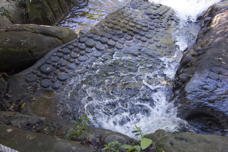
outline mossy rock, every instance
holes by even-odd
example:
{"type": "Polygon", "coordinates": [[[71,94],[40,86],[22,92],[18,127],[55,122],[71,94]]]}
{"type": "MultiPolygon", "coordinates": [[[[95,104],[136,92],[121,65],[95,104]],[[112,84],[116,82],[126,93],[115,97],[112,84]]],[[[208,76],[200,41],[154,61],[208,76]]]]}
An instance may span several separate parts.
{"type": "Polygon", "coordinates": [[[31,65],[43,56],[52,49],[69,41],[74,39],[76,35],[74,32],[66,28],[58,27],[45,26],[33,25],[14,25],[0,28],[0,72],[17,72],[31,65]]]}
{"type": "Polygon", "coordinates": [[[226,152],[228,149],[228,137],[213,135],[204,135],[187,132],[180,133],[176,133],[172,134],[173,133],[168,133],[162,130],[158,130],[153,134],[147,136],[151,138],[152,138],[155,143],[156,147],[159,152],[226,152]]]}
{"type": "Polygon", "coordinates": [[[49,25],[53,24],[57,22],[65,16],[71,9],[75,4],[76,6],[76,2],[72,0],[33,0],[31,1],[27,1],[27,9],[26,11],[28,15],[28,21],[29,23],[42,24],[49,25]]]}
{"type": "Polygon", "coordinates": [[[83,145],[77,142],[70,141],[64,140],[59,138],[31,132],[26,131],[19,129],[18,129],[3,125],[0,125],[0,144],[4,145],[13,149],[25,152],[32,152],[30,151],[37,152],[42,152],[40,151],[47,152],[92,152],[95,150],[92,148],[88,145],[83,145]]]}

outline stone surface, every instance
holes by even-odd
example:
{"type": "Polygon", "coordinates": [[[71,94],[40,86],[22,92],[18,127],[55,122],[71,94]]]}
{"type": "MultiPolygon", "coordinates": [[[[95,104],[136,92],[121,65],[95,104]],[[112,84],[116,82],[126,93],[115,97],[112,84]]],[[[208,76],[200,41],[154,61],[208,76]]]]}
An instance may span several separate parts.
{"type": "Polygon", "coordinates": [[[28,152],[34,151],[35,152],[47,151],[60,152],[94,152],[95,150],[89,146],[87,145],[83,145],[77,142],[74,142],[65,140],[55,137],[40,134],[28,132],[23,130],[3,125],[0,125],[0,143],[4,145],[12,148],[19,151],[28,152]]]}
{"type": "Polygon", "coordinates": [[[43,0],[34,0],[30,1],[27,1],[27,9],[26,11],[28,15],[28,23],[39,24],[50,25],[56,23],[62,19],[65,15],[67,15],[73,6],[80,6],[85,0],[43,0]]]}
{"type": "Polygon", "coordinates": [[[24,8],[19,1],[11,0],[1,0],[0,5],[0,27],[3,26],[13,24],[18,24],[25,23],[25,12],[24,8]]]}
{"type": "Polygon", "coordinates": [[[173,133],[168,133],[162,130],[157,130],[154,134],[150,135],[147,136],[151,138],[152,138],[155,143],[157,151],[160,152],[209,152],[227,152],[228,148],[228,137],[219,136],[213,135],[202,135],[188,132],[171,134],[173,133]]]}
{"type": "MultiPolygon", "coordinates": [[[[91,102],[100,98],[106,99],[122,97],[124,101],[129,101],[132,108],[129,113],[139,113],[138,108],[145,109],[141,112],[148,114],[148,109],[143,106],[136,106],[135,100],[147,103],[153,101],[151,95],[154,91],[142,83],[145,78],[148,84],[161,83],[160,79],[169,79],[168,77],[164,77],[165,65],[159,58],[172,58],[175,54],[175,45],[172,33],[175,29],[177,22],[174,15],[174,11],[167,7],[139,0],[131,0],[133,1],[124,7],[108,16],[87,33],[81,33],[78,39],[54,49],[47,55],[33,66],[26,70],[9,78],[9,88],[7,92],[8,98],[4,98],[4,102],[0,103],[4,110],[8,110],[23,111],[23,113],[31,114],[51,118],[62,117],[65,119],[76,119],[84,109],[84,103],[91,102]],[[155,14],[165,10],[166,13],[156,18],[156,22],[145,12],[149,12],[155,14]],[[157,40],[144,37],[150,32],[157,40]],[[159,28],[155,31],[152,27],[151,22],[159,28]],[[151,75],[152,71],[164,71],[157,74],[151,75]],[[164,26],[160,27],[160,22],[164,22],[164,26]],[[138,91],[142,90],[142,98],[138,91]],[[90,92],[95,95],[92,98],[89,93],[90,92]],[[150,51],[141,51],[147,48],[150,51]],[[21,108],[21,105],[25,105],[25,108],[21,108]],[[8,103],[13,103],[10,107],[8,103]],[[149,77],[145,77],[145,75],[150,75],[149,77]]],[[[119,109],[112,108],[112,113],[118,113],[119,109]]],[[[123,124],[127,119],[117,122],[123,124]]],[[[95,109],[99,110],[99,108],[90,108],[91,112],[95,109]]],[[[117,99],[116,102],[122,102],[117,99]]]]}
{"type": "MultiPolygon", "coordinates": [[[[75,39],[76,36],[74,32],[66,28],[50,26],[46,26],[34,25],[31,24],[27,25],[14,25],[10,26],[0,27],[0,72],[18,72],[23,69],[32,65],[36,61],[42,57],[46,54],[52,49],[69,41],[75,39]]],[[[50,72],[51,68],[47,68],[52,66],[46,64],[40,68],[45,73],[50,72]]]]}
{"type": "Polygon", "coordinates": [[[227,26],[228,22],[228,12],[227,1],[225,1],[212,6],[202,18],[203,26],[196,43],[192,49],[188,50],[181,62],[181,65],[177,73],[176,78],[176,94],[177,98],[176,103],[178,106],[179,116],[189,121],[190,124],[194,127],[197,132],[206,133],[210,133],[224,135],[228,135],[227,131],[228,125],[228,55],[228,45],[227,36],[228,30],[227,26]]]}
{"type": "MultiPolygon", "coordinates": [[[[63,138],[64,134],[72,127],[72,123],[66,126],[58,119],[71,120],[77,120],[81,114],[85,112],[85,103],[87,103],[86,110],[93,114],[99,114],[96,110],[102,110],[112,114],[116,114],[126,112],[126,108],[132,114],[138,114],[147,115],[149,111],[146,106],[134,104],[134,102],[139,101],[143,104],[149,102],[153,107],[153,99],[151,95],[158,90],[148,87],[154,84],[169,84],[170,78],[165,75],[165,65],[162,59],[166,58],[171,59],[175,54],[175,44],[172,38],[172,34],[177,24],[177,20],[174,15],[174,12],[167,7],[139,0],[133,0],[127,6],[113,13],[107,17],[87,33],[78,35],[80,38],[54,49],[47,55],[30,68],[22,72],[8,78],[4,77],[0,79],[0,89],[4,91],[1,94],[0,110],[21,112],[22,114],[4,112],[0,114],[0,143],[13,148],[23,151],[34,149],[38,151],[43,151],[42,148],[55,149],[52,151],[70,151],[73,145],[75,145],[75,151],[91,151],[87,147],[57,138],[43,135],[37,133],[47,134],[63,138]],[[111,99],[115,102],[103,102],[102,106],[97,106],[95,101],[105,101],[111,99]],[[10,125],[21,129],[12,128],[4,125],[10,125]],[[109,107],[110,111],[106,111],[105,107],[109,107]],[[153,71],[159,71],[159,73],[154,74],[153,71]],[[117,107],[119,103],[123,107],[117,107]],[[20,129],[30,130],[29,132],[20,129]]],[[[190,133],[169,134],[167,133],[158,133],[151,136],[158,146],[159,150],[169,152],[193,152],[199,150],[202,152],[211,150],[225,152],[227,149],[227,137],[199,135],[190,133]]],[[[203,106],[203,110],[199,109],[207,114],[199,114],[204,118],[198,117],[193,117],[195,105],[190,105],[193,107],[186,106],[187,108],[181,113],[182,106],[179,107],[179,111],[183,118],[191,120],[196,118],[205,123],[209,122],[206,127],[211,126],[217,129],[203,130],[208,133],[216,133],[218,127],[218,133],[224,132],[227,117],[213,111],[207,112],[207,107],[203,106]]],[[[92,145],[103,146],[102,144],[117,140],[123,142],[128,141],[127,137],[106,130],[90,128],[86,132],[74,140],[92,145]]],[[[224,70],[216,71],[216,75],[212,74],[211,77],[218,79],[223,75],[224,70]],[[217,78],[217,73],[223,73],[217,78]]],[[[206,67],[205,64],[195,64],[200,66],[199,73],[206,67]]],[[[124,124],[129,118],[125,118],[115,123],[124,124]]],[[[178,87],[185,87],[184,83],[175,86],[178,87]]],[[[198,59],[194,63],[201,62],[201,58],[195,57],[198,59]]],[[[223,43],[220,43],[216,48],[223,47],[223,43]]],[[[215,60],[209,58],[209,63],[215,60]]],[[[183,60],[182,65],[188,65],[183,60]]],[[[222,81],[221,86],[226,86],[222,81]]],[[[214,68],[212,71],[219,70],[214,68]]],[[[213,63],[209,66],[213,67],[213,63]]],[[[195,68],[192,70],[194,74],[195,68]]],[[[179,70],[180,77],[182,77],[179,70]]],[[[183,82],[179,80],[176,82],[183,82]]]]}
{"type": "MultiPolygon", "coordinates": [[[[65,139],[69,138],[67,136],[70,131],[77,123],[78,122],[72,122],[59,119],[49,119],[44,117],[40,117],[28,115],[25,115],[20,113],[14,112],[0,111],[0,125],[7,125],[16,128],[28,131],[30,131],[30,133],[38,133],[65,139]]],[[[71,138],[71,140],[77,141],[79,142],[86,143],[88,146],[91,145],[94,147],[99,148],[104,147],[102,146],[106,144],[113,141],[118,141],[121,143],[127,143],[135,141],[126,136],[108,130],[96,128],[89,127],[89,128],[85,130],[82,134],[77,136],[77,138],[71,138]]]]}

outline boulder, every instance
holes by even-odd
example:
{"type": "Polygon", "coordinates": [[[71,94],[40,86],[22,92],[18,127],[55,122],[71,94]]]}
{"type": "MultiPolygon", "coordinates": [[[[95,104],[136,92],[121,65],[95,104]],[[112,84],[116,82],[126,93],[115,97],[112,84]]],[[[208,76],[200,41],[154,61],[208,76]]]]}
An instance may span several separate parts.
{"type": "Polygon", "coordinates": [[[219,136],[215,135],[204,135],[187,132],[180,133],[176,133],[172,134],[173,133],[168,133],[162,130],[158,130],[153,134],[147,136],[152,139],[155,143],[157,151],[158,152],[227,152],[228,148],[228,137],[219,136]]]}
{"type": "Polygon", "coordinates": [[[0,125],[6,125],[31,132],[35,133],[39,133],[47,135],[52,136],[58,137],[64,139],[68,139],[80,142],[86,143],[95,147],[99,148],[103,146],[105,144],[107,144],[113,141],[117,141],[121,143],[126,143],[133,142],[133,140],[128,137],[124,135],[107,130],[98,128],[90,127],[89,126],[78,134],[76,135],[71,133],[74,133],[73,129],[75,129],[75,125],[78,125],[79,123],[78,121],[72,122],[74,121],[67,121],[60,119],[50,119],[48,118],[29,115],[22,114],[17,112],[1,111],[0,112],[0,125]]]}
{"type": "Polygon", "coordinates": [[[32,152],[30,151],[37,152],[45,151],[52,152],[94,152],[94,149],[87,145],[83,145],[77,142],[69,141],[65,140],[55,137],[45,135],[36,133],[34,133],[11,127],[10,126],[0,125],[0,144],[14,149],[19,151],[28,152],[32,152]]]}
{"type": "Polygon", "coordinates": [[[25,22],[25,11],[22,5],[21,6],[21,2],[13,0],[1,0],[0,5],[0,27],[6,25],[12,24],[12,23],[16,24],[20,24],[25,22]]]}
{"type": "Polygon", "coordinates": [[[73,6],[79,6],[84,0],[83,1],[79,0],[33,0],[31,1],[27,1],[27,9],[26,11],[28,15],[28,21],[29,23],[40,24],[50,25],[55,23],[59,21],[70,11],[73,6]]]}
{"type": "Polygon", "coordinates": [[[176,104],[178,107],[178,112],[179,116],[189,121],[189,123],[193,126],[195,131],[203,133],[210,133],[224,135],[228,135],[227,131],[228,125],[228,55],[228,47],[227,43],[228,31],[227,24],[228,26],[228,1],[224,1],[211,7],[202,18],[203,27],[193,48],[189,49],[181,61],[181,65],[177,73],[176,78],[175,92],[176,96],[176,104]]]}
{"type": "Polygon", "coordinates": [[[17,72],[27,67],[32,65],[32,64],[43,56],[52,49],[69,41],[73,40],[76,36],[74,32],[66,28],[60,27],[51,26],[33,25],[13,25],[11,26],[0,27],[0,72],[4,71],[5,72],[17,72]]]}
{"type": "Polygon", "coordinates": [[[7,16],[1,15],[0,16],[0,27],[3,26],[12,24],[12,22],[8,19],[10,18],[5,17],[7,16]]]}

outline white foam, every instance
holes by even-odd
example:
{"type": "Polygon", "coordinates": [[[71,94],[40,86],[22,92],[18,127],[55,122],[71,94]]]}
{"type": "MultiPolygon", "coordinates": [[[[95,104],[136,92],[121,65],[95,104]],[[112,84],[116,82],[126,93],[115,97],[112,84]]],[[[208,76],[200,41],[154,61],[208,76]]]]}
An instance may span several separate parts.
{"type": "Polygon", "coordinates": [[[177,14],[181,19],[186,20],[190,20],[195,21],[199,15],[209,7],[214,4],[222,0],[148,0],[151,2],[159,3],[170,7],[174,9],[177,13],[177,14]]]}
{"type": "MultiPolygon", "coordinates": [[[[163,129],[167,131],[174,132],[178,130],[183,127],[188,127],[187,122],[177,117],[177,109],[172,101],[170,103],[171,88],[172,86],[163,77],[159,77],[161,83],[150,84],[147,78],[148,77],[154,78],[155,73],[144,73],[144,77],[142,82],[144,86],[152,90],[158,90],[150,95],[154,102],[154,107],[147,103],[143,104],[136,100],[134,102],[135,105],[140,105],[149,109],[149,115],[139,113],[131,115],[129,111],[126,111],[115,115],[111,114],[107,114],[112,109],[108,109],[104,107],[110,103],[120,103],[118,96],[116,99],[105,99],[93,101],[93,103],[88,103],[85,107],[87,115],[90,117],[92,122],[95,126],[100,127],[114,131],[119,132],[134,138],[135,137],[132,131],[134,130],[134,126],[137,126],[141,128],[144,134],[153,132],[159,129],[163,129]],[[91,113],[87,110],[89,106],[98,107],[91,113]],[[129,119],[123,124],[117,123],[125,119],[129,119]]],[[[169,80],[174,80],[175,74],[180,61],[182,57],[182,52],[190,45],[194,42],[199,30],[199,26],[197,26],[194,22],[200,14],[213,4],[221,0],[151,0],[150,1],[162,4],[168,6],[172,8],[176,11],[177,15],[180,19],[180,23],[178,29],[173,34],[176,40],[176,45],[180,47],[173,56],[165,56],[159,59],[163,61],[165,68],[162,70],[169,80]],[[187,22],[190,20],[191,22],[187,22]]],[[[128,57],[121,56],[122,59],[128,60],[128,57]]],[[[143,75],[139,70],[137,75],[143,75]]],[[[118,56],[116,59],[120,58],[118,56]]]]}
{"type": "MultiPolygon", "coordinates": [[[[137,95],[137,98],[129,100],[127,107],[123,107],[121,97],[117,95],[113,97],[107,96],[108,93],[101,87],[90,87],[85,89],[88,96],[93,97],[93,102],[87,102],[87,97],[81,101],[85,103],[84,108],[86,114],[90,117],[92,122],[95,126],[119,132],[129,136],[134,137],[133,131],[135,125],[141,128],[144,133],[150,133],[160,129],[162,129],[173,132],[178,130],[181,126],[188,124],[186,122],[177,117],[177,110],[173,102],[170,102],[172,85],[177,68],[182,56],[182,51],[186,49],[189,45],[189,39],[197,37],[197,27],[194,26],[194,23],[187,23],[188,20],[195,21],[198,16],[211,5],[221,0],[149,0],[152,2],[160,3],[171,7],[175,10],[182,21],[179,28],[174,35],[176,38],[176,43],[179,47],[173,56],[165,56],[160,59],[164,65],[164,69],[157,69],[154,71],[144,71],[139,68],[137,73],[126,73],[133,77],[142,78],[142,84],[140,91],[137,95]],[[151,90],[150,98],[154,101],[153,105],[146,103],[138,101],[139,97],[143,96],[142,92],[147,90],[148,92],[151,90]],[[132,115],[129,109],[131,105],[144,107],[144,108],[149,110],[149,114],[145,113],[137,113],[137,111],[132,115]],[[125,109],[127,108],[127,110],[113,114],[115,109],[107,106],[114,103],[116,107],[125,109]],[[162,70],[166,77],[162,75],[157,77],[159,70],[162,70]],[[124,124],[118,123],[122,120],[127,119],[124,124]],[[150,81],[150,77],[154,79],[154,81],[150,81]]],[[[114,55],[114,59],[105,64],[115,63],[114,60],[132,60],[127,56],[123,56],[118,54],[114,55]]],[[[110,76],[105,79],[107,80],[113,79],[112,73],[110,76]]],[[[68,95],[75,93],[68,90],[67,91],[68,95]]],[[[72,83],[73,84],[80,81],[75,79],[72,83]]],[[[126,75],[124,72],[121,76],[126,75]]],[[[98,64],[104,64],[99,62],[98,64]]],[[[85,78],[85,75],[81,76],[85,78]]],[[[118,0],[123,1],[125,0],[118,0]]]]}

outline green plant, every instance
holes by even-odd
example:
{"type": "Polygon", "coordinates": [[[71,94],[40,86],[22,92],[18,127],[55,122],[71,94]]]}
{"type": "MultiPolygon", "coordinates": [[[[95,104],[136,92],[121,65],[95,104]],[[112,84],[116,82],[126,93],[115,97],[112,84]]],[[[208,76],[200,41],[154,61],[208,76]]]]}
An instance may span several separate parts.
{"type": "Polygon", "coordinates": [[[142,131],[140,127],[136,126],[135,125],[135,130],[134,128],[133,132],[135,135],[136,136],[140,137],[140,144],[138,145],[122,145],[122,148],[127,149],[127,152],[141,152],[141,151],[146,149],[152,145],[153,141],[151,139],[144,137],[142,131]]]}
{"type": "Polygon", "coordinates": [[[89,125],[89,121],[90,119],[85,115],[81,115],[79,119],[75,124],[72,129],[71,128],[67,134],[67,138],[71,140],[77,139],[80,135],[81,135],[88,129],[89,125]]]}
{"type": "Polygon", "coordinates": [[[132,145],[126,144],[121,145],[119,142],[112,142],[106,145],[105,146],[103,150],[105,150],[105,152],[120,152],[120,149],[123,149],[127,151],[125,152],[143,152],[141,151],[145,150],[150,147],[153,143],[154,142],[150,139],[145,137],[144,136],[140,127],[135,126],[135,130],[133,132],[135,135],[136,136],[140,137],[140,143],[136,145],[132,145]]]}
{"type": "Polygon", "coordinates": [[[117,141],[113,141],[115,142],[111,142],[105,145],[106,146],[102,149],[106,152],[120,152],[121,144],[117,141]]]}

